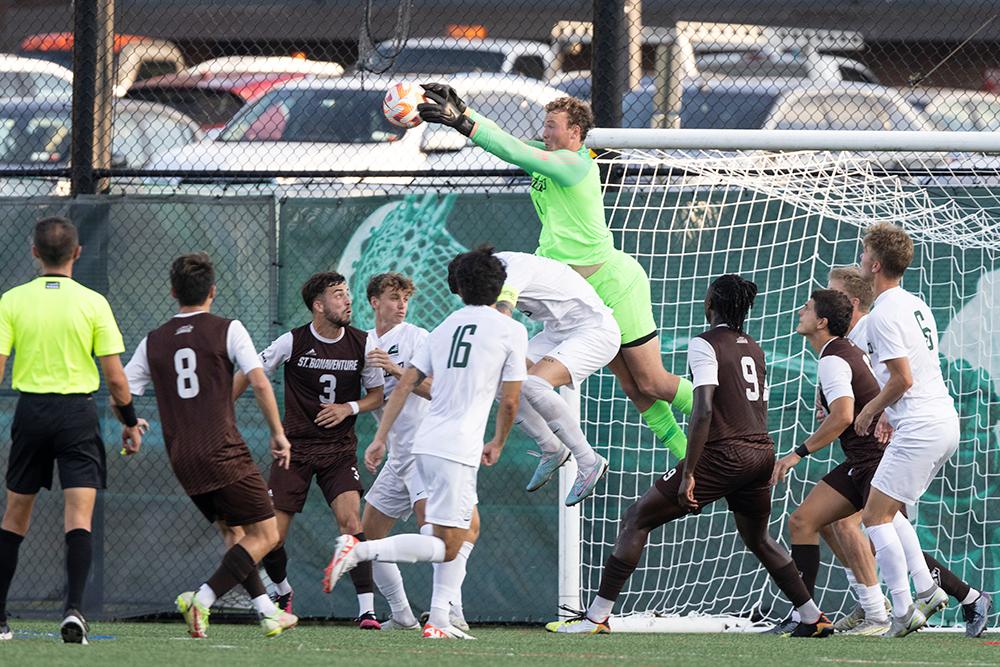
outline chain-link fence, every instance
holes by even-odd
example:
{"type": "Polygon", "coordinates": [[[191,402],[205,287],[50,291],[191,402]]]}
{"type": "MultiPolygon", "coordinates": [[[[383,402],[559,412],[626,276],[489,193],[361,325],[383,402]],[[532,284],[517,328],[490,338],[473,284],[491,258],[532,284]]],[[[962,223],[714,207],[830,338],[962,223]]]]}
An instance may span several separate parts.
{"type": "Polygon", "coordinates": [[[76,159],[104,170],[157,170],[162,176],[97,183],[99,191],[116,185],[133,193],[165,187],[187,191],[282,176],[285,184],[337,174],[505,168],[504,164],[442,128],[424,124],[408,131],[387,123],[380,110],[381,97],[394,80],[449,80],[471,106],[522,139],[540,136],[545,104],[566,93],[594,102],[600,125],[635,127],[924,130],[996,130],[1000,125],[1000,22],[996,0],[897,2],[861,0],[849,4],[784,0],[693,2],[656,0],[496,1],[318,0],[313,2],[148,0],[17,0],[0,4],[0,194],[63,194],[69,188],[66,180],[23,181],[44,174],[68,178],[71,154],[73,94],[84,95],[76,109],[83,119],[94,104],[94,128],[78,127],[76,159]]]}

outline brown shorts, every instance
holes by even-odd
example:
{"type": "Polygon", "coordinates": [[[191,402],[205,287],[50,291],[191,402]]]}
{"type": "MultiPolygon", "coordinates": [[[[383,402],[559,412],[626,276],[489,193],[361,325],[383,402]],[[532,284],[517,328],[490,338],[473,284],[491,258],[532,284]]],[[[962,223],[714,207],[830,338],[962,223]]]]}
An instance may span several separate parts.
{"type": "Polygon", "coordinates": [[[328,505],[341,494],[355,490],[361,495],[364,491],[358,471],[356,453],[350,452],[340,456],[319,458],[307,457],[296,459],[294,453],[288,470],[282,468],[276,463],[272,464],[269,479],[270,493],[275,509],[290,513],[298,513],[303,510],[313,476],[314,475],[328,505]]]}
{"type": "Polygon", "coordinates": [[[825,475],[822,480],[851,503],[859,511],[865,506],[871,490],[871,481],[878,467],[878,461],[873,462],[856,464],[846,462],[842,463],[825,475]]]}
{"type": "Polygon", "coordinates": [[[210,522],[224,521],[231,526],[240,526],[256,523],[274,517],[274,510],[264,480],[258,471],[224,487],[205,493],[191,496],[192,501],[210,522]]]}
{"type": "MultiPolygon", "coordinates": [[[[721,498],[726,498],[730,511],[752,516],[769,516],[771,508],[771,494],[770,479],[775,461],[774,448],[749,445],[725,445],[716,447],[708,447],[703,451],[694,475],[695,484],[694,495],[701,508],[721,498]]],[[[654,486],[668,498],[676,502],[681,478],[682,462],[655,481],[654,486]]]]}

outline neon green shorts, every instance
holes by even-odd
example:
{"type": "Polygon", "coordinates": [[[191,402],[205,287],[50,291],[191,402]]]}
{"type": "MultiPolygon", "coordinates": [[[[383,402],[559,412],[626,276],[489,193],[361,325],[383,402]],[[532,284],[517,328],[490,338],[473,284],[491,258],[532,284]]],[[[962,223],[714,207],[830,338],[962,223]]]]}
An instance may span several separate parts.
{"type": "Polygon", "coordinates": [[[621,330],[621,341],[624,346],[657,333],[657,326],[652,314],[651,296],[649,280],[642,266],[632,257],[623,252],[616,250],[609,260],[599,269],[587,279],[605,304],[612,309],[613,315],[621,330]]]}

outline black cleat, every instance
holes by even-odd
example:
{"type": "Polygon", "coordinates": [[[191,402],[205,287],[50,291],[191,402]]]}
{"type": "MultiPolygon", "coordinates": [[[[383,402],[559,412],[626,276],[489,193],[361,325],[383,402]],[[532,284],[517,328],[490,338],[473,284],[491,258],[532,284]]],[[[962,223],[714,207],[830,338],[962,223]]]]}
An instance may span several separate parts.
{"type": "Polygon", "coordinates": [[[797,621],[793,621],[791,615],[784,620],[778,623],[768,630],[763,632],[762,634],[767,634],[783,636],[789,635],[798,625],[797,621]]]}
{"type": "Polygon", "coordinates": [[[969,637],[980,637],[986,629],[989,614],[992,607],[992,598],[987,592],[981,592],[980,597],[973,602],[962,606],[962,611],[966,626],[965,634],[969,637]]]}
{"type": "Polygon", "coordinates": [[[82,615],[78,610],[72,609],[68,609],[65,613],[65,617],[60,626],[60,632],[64,643],[88,644],[88,634],[89,628],[87,623],[82,615]]]}
{"type": "Polygon", "coordinates": [[[811,638],[823,638],[832,635],[834,631],[832,622],[828,619],[826,615],[821,613],[819,619],[814,623],[806,623],[800,622],[789,635],[790,637],[811,638]]]}
{"type": "Polygon", "coordinates": [[[13,634],[11,629],[7,621],[2,621],[4,622],[0,622],[0,641],[8,641],[13,639],[13,634]]]}

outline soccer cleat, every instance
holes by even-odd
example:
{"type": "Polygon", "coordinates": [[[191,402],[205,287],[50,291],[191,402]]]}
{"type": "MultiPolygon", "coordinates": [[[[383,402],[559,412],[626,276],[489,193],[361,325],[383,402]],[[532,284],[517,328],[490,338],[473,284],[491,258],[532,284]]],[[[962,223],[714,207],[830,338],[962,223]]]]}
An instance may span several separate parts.
{"type": "Polygon", "coordinates": [[[981,592],[980,597],[973,602],[962,606],[962,612],[966,625],[965,634],[969,637],[980,637],[985,630],[992,605],[992,598],[987,592],[981,592]]]}
{"type": "Polygon", "coordinates": [[[176,597],[176,605],[178,610],[182,615],[187,625],[190,636],[194,638],[206,638],[209,624],[210,610],[197,601],[195,592],[185,592],[176,597]]]}
{"type": "Polygon", "coordinates": [[[948,595],[940,587],[936,587],[928,596],[926,593],[917,595],[917,599],[915,603],[916,607],[926,619],[929,619],[937,613],[947,607],[948,595]]]}
{"type": "Polygon", "coordinates": [[[297,616],[279,609],[277,611],[267,616],[259,615],[259,622],[265,636],[269,638],[278,636],[285,631],[295,627],[299,620],[297,616]]]}
{"type": "Polygon", "coordinates": [[[292,607],[294,591],[290,591],[289,593],[281,595],[276,593],[270,597],[277,608],[287,613],[291,614],[293,610],[292,607]]]}
{"type": "Polygon", "coordinates": [[[565,505],[568,507],[573,506],[582,501],[593,493],[598,483],[608,471],[608,461],[600,455],[596,455],[597,460],[594,466],[586,470],[578,470],[576,480],[570,492],[565,500],[565,505]]]}
{"type": "Polygon", "coordinates": [[[865,621],[866,615],[862,606],[858,603],[848,615],[842,617],[835,622],[834,629],[836,632],[845,633],[859,626],[865,621]]]}
{"type": "Polygon", "coordinates": [[[775,625],[770,629],[761,634],[768,634],[784,636],[788,635],[800,624],[790,616],[786,618],[786,619],[775,625]]]}
{"type": "Polygon", "coordinates": [[[883,636],[890,628],[890,623],[888,619],[882,621],[868,620],[866,617],[862,622],[845,631],[839,631],[839,634],[859,636],[883,636]]]}
{"type": "Polygon", "coordinates": [[[795,638],[824,638],[833,634],[834,630],[832,623],[825,614],[821,613],[816,622],[812,623],[799,622],[796,626],[787,636],[795,638]]]}
{"type": "Polygon", "coordinates": [[[408,625],[398,621],[393,617],[391,617],[381,624],[381,631],[408,630],[420,630],[421,628],[420,624],[416,621],[413,623],[408,625]]]}
{"type": "Polygon", "coordinates": [[[926,624],[926,618],[914,604],[911,604],[906,614],[901,617],[892,616],[890,628],[881,636],[886,637],[903,637],[918,630],[926,624]]]}
{"type": "Polygon", "coordinates": [[[352,535],[341,535],[337,539],[332,557],[324,572],[324,577],[322,581],[322,588],[325,593],[330,593],[338,580],[344,573],[356,567],[358,561],[355,549],[360,542],[352,535]]]}
{"type": "Polygon", "coordinates": [[[13,639],[13,633],[8,623],[5,621],[0,624],[0,641],[8,641],[13,639]]]}
{"type": "MultiPolygon", "coordinates": [[[[456,612],[455,607],[452,605],[449,612],[449,623],[453,626],[465,632],[469,632],[470,629],[468,624],[462,615],[456,612]]],[[[426,625],[429,619],[430,613],[426,611],[421,613],[419,620],[420,625],[426,625]]]]}
{"type": "Polygon", "coordinates": [[[88,644],[88,633],[89,627],[81,613],[77,610],[73,609],[67,609],[65,617],[60,625],[60,633],[64,643],[72,643],[86,645],[88,644]]]}
{"type": "Polygon", "coordinates": [[[561,467],[568,461],[571,456],[569,448],[563,445],[559,451],[550,454],[546,453],[542,453],[538,464],[526,488],[526,491],[533,492],[539,489],[552,479],[561,467]]]}
{"type": "Polygon", "coordinates": [[[474,637],[453,626],[447,626],[439,628],[428,624],[423,627],[423,639],[453,639],[474,640],[474,637]]]}
{"type": "Polygon", "coordinates": [[[373,611],[368,611],[355,619],[360,629],[367,630],[381,630],[382,627],[373,611]]]}
{"type": "Polygon", "coordinates": [[[606,619],[602,622],[596,622],[583,615],[582,617],[550,622],[545,625],[546,631],[559,634],[611,634],[609,619],[606,619]]]}

